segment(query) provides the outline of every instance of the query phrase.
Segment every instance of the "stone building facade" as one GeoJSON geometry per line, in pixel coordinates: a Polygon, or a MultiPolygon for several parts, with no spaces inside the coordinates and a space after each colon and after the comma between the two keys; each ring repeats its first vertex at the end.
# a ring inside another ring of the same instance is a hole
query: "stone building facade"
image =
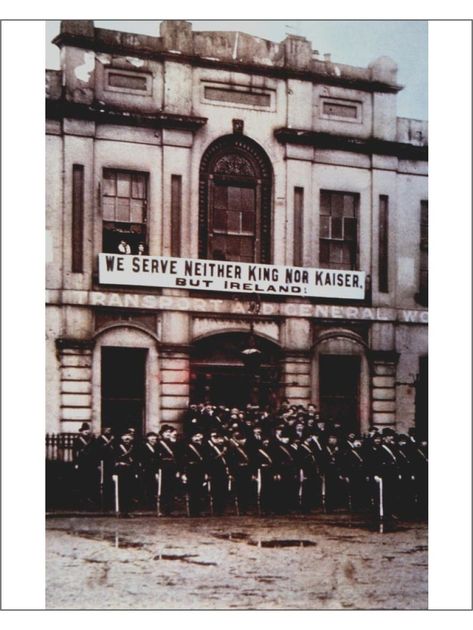
{"type": "Polygon", "coordinates": [[[90,21],[63,21],[55,43],[61,50],[61,70],[46,73],[47,189],[47,432],[72,432],[87,420],[96,432],[106,423],[118,428],[135,424],[140,431],[157,430],[163,421],[179,425],[189,403],[207,399],[231,406],[247,403],[251,384],[241,354],[251,338],[263,357],[256,377],[258,402],[273,407],[286,397],[294,404],[316,403],[324,417],[337,417],[363,432],[371,426],[426,429],[427,399],[427,123],[396,117],[397,66],[385,56],[362,68],[332,62],[328,54],[321,58],[304,37],[292,36],[277,44],[239,32],[195,32],[187,21],[163,21],[156,37],[99,29],[90,21]],[[292,295],[205,291],[205,286],[170,288],[103,284],[99,271],[98,255],[104,252],[208,260],[220,260],[364,272],[366,280],[362,299],[300,297],[292,295]]]}

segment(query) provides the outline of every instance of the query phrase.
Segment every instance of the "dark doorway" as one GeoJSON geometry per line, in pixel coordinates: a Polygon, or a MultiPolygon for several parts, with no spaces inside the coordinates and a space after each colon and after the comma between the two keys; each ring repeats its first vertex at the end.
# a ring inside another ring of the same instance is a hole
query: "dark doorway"
{"type": "Polygon", "coordinates": [[[327,422],[331,417],[336,422],[340,423],[345,430],[359,431],[359,391],[360,369],[360,357],[354,356],[322,355],[319,362],[320,406],[321,417],[327,422]]]}
{"type": "Polygon", "coordinates": [[[416,407],[415,416],[415,424],[416,432],[418,437],[427,439],[428,435],[428,356],[422,356],[419,361],[419,372],[416,385],[416,394],[415,403],[416,407]]]}
{"type": "Polygon", "coordinates": [[[147,350],[127,348],[108,347],[102,348],[101,375],[102,427],[107,426],[111,427],[115,435],[119,435],[128,428],[133,427],[139,435],[143,432],[145,413],[145,370],[147,350]]]}
{"type": "Polygon", "coordinates": [[[247,333],[226,333],[205,338],[195,343],[191,352],[191,403],[197,403],[206,401],[231,407],[244,408],[248,403],[257,404],[261,407],[275,408],[277,406],[279,390],[279,350],[276,345],[260,337],[256,337],[256,347],[261,351],[262,361],[256,373],[248,370],[243,363],[242,351],[248,347],[249,337],[247,333]]]}

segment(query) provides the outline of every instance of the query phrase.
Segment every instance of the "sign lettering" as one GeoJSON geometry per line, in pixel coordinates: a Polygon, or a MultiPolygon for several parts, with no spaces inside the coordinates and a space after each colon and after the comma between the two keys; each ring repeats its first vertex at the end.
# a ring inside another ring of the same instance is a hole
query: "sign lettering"
{"type": "Polygon", "coordinates": [[[152,256],[139,256],[101,253],[99,257],[99,282],[106,285],[139,286],[192,289],[235,293],[236,292],[294,296],[360,300],[364,299],[365,287],[365,273],[360,271],[333,270],[247,263],[152,256]]]}

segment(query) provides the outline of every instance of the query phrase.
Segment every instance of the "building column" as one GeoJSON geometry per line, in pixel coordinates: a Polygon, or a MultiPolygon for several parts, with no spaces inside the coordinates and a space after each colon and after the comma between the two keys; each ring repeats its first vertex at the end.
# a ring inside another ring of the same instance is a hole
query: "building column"
{"type": "Polygon", "coordinates": [[[311,366],[310,351],[300,350],[299,351],[291,350],[285,353],[281,362],[281,376],[282,396],[288,398],[291,404],[300,404],[305,406],[311,402],[311,366]]]}
{"type": "Polygon", "coordinates": [[[190,346],[183,344],[163,344],[160,348],[161,400],[161,424],[168,423],[176,426],[176,428],[181,428],[184,414],[189,405],[190,387],[190,346]]]}
{"type": "Polygon", "coordinates": [[[394,428],[396,423],[396,373],[399,354],[391,351],[373,351],[370,356],[372,369],[371,373],[372,395],[372,425],[381,429],[387,427],[394,428]]]}
{"type": "Polygon", "coordinates": [[[60,415],[60,429],[62,433],[69,432],[77,432],[82,422],[92,423],[91,371],[92,365],[92,353],[94,342],[89,340],[82,340],[67,338],[57,338],[56,346],[60,367],[60,392],[61,396],[60,415]]]}

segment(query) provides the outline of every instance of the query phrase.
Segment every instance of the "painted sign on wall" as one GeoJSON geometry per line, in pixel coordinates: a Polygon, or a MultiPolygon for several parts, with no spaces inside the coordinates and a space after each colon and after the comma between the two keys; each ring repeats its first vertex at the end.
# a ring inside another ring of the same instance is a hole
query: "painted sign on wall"
{"type": "Polygon", "coordinates": [[[139,286],[192,289],[225,292],[257,293],[290,296],[350,299],[359,300],[364,298],[365,286],[365,273],[359,271],[331,270],[274,265],[154,256],[140,256],[100,253],[99,258],[99,282],[106,285],[139,286]]]}

